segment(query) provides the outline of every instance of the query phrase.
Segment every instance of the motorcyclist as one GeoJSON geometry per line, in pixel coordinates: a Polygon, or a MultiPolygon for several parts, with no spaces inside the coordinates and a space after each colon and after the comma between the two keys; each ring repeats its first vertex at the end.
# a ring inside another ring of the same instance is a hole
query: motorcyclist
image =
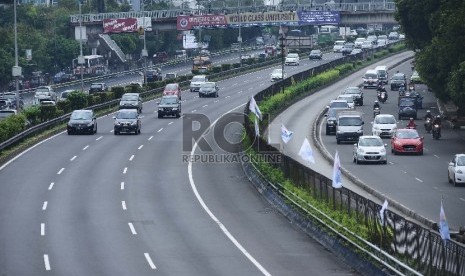
{"type": "Polygon", "coordinates": [[[416,124],[413,118],[410,118],[408,124],[407,123],[406,127],[412,129],[416,129],[416,124]]]}
{"type": "Polygon", "coordinates": [[[439,124],[437,125],[441,126],[441,117],[440,115],[436,115],[438,116],[434,117],[432,124],[434,125],[439,124]]]}
{"type": "Polygon", "coordinates": [[[424,117],[425,122],[428,118],[429,119],[432,121],[433,120],[433,116],[430,110],[428,110],[427,109],[426,114],[424,117]]]}
{"type": "Polygon", "coordinates": [[[377,109],[376,108],[380,109],[381,108],[378,100],[375,100],[374,103],[373,109],[377,109]]]}

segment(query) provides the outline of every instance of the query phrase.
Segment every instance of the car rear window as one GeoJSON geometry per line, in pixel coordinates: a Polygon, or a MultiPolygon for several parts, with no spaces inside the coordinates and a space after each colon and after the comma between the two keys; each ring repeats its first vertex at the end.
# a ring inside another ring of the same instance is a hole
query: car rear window
{"type": "Polygon", "coordinates": [[[167,84],[165,88],[165,90],[177,90],[178,87],[177,84],[167,84]]]}

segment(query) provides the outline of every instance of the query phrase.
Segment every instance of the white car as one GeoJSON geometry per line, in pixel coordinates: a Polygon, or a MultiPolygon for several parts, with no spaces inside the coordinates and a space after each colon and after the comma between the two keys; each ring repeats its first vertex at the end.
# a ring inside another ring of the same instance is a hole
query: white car
{"type": "Polygon", "coordinates": [[[300,59],[299,55],[296,53],[289,53],[286,58],[285,61],[285,65],[299,65],[300,59]]]}
{"type": "Polygon", "coordinates": [[[390,139],[397,129],[397,122],[394,116],[395,115],[385,114],[380,114],[375,116],[374,120],[372,123],[372,133],[374,136],[385,137],[389,137],[390,139]]]}
{"type": "Polygon", "coordinates": [[[208,81],[208,79],[206,75],[196,75],[195,77],[194,75],[190,83],[190,91],[193,92],[198,92],[202,83],[204,83],[208,81]]]}
{"type": "Polygon", "coordinates": [[[287,77],[287,75],[284,71],[284,75],[282,69],[274,69],[271,74],[271,82],[278,81],[282,80],[282,79],[287,77]]]}
{"type": "Polygon", "coordinates": [[[341,52],[343,47],[345,43],[345,41],[341,40],[337,40],[339,41],[335,41],[333,48],[333,52],[336,53],[337,53],[341,52]]]}
{"type": "Polygon", "coordinates": [[[355,105],[354,98],[352,95],[348,94],[342,94],[337,97],[337,100],[343,100],[347,101],[348,104],[350,109],[355,109],[355,105]]]}
{"type": "Polygon", "coordinates": [[[379,47],[387,45],[388,41],[385,39],[378,39],[377,42],[377,46],[379,47]]]}
{"type": "Polygon", "coordinates": [[[456,154],[449,164],[448,167],[448,179],[449,183],[454,183],[455,186],[460,183],[465,183],[465,154],[456,154]]]}
{"type": "Polygon", "coordinates": [[[354,42],[355,48],[357,48],[361,49],[363,42],[367,39],[363,38],[357,38],[354,42]]]}
{"type": "Polygon", "coordinates": [[[365,50],[372,49],[373,49],[373,41],[367,40],[363,42],[361,46],[361,49],[367,49],[365,50]]]}
{"type": "Polygon", "coordinates": [[[354,144],[353,155],[353,162],[357,164],[364,162],[375,162],[380,163],[387,164],[386,144],[384,144],[381,138],[377,136],[360,136],[358,142],[359,143],[354,144]]]}

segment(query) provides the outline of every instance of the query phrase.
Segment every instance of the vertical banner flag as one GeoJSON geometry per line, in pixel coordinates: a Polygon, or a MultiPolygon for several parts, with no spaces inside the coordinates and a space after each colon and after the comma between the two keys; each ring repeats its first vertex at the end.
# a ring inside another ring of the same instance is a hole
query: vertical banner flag
{"type": "Polygon", "coordinates": [[[340,162],[338,153],[337,150],[335,156],[334,160],[333,171],[332,183],[332,187],[337,188],[341,188],[342,186],[342,177],[340,167],[340,162]]]}
{"type": "Polygon", "coordinates": [[[256,138],[257,137],[261,136],[260,135],[259,131],[259,127],[258,122],[256,116],[254,119],[255,131],[256,138]]]}
{"type": "Polygon", "coordinates": [[[283,124],[281,127],[281,137],[284,143],[286,144],[291,140],[293,133],[293,132],[288,130],[283,124]]]}
{"type": "Polygon", "coordinates": [[[384,225],[384,213],[388,206],[388,202],[385,198],[385,200],[380,211],[381,224],[384,225]]]}
{"type": "Polygon", "coordinates": [[[315,164],[315,160],[313,155],[313,151],[309,142],[307,138],[305,138],[301,147],[298,154],[300,155],[303,160],[307,161],[307,162],[315,164]]]}
{"type": "Polygon", "coordinates": [[[255,114],[261,121],[262,119],[262,114],[253,96],[250,101],[249,108],[249,110],[255,114]]]}
{"type": "Polygon", "coordinates": [[[441,236],[442,239],[445,240],[450,240],[450,232],[448,224],[445,213],[443,207],[443,203],[441,199],[440,217],[439,224],[439,229],[441,236]]]}

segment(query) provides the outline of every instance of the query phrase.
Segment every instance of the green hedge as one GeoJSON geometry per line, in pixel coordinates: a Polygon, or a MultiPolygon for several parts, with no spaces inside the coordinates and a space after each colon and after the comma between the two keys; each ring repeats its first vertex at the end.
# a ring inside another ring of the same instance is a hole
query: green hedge
{"type": "Polygon", "coordinates": [[[17,114],[8,117],[1,121],[0,122],[0,141],[5,141],[10,138],[17,134],[18,132],[22,131],[26,128],[27,122],[26,116],[23,114],[17,114]]]}

